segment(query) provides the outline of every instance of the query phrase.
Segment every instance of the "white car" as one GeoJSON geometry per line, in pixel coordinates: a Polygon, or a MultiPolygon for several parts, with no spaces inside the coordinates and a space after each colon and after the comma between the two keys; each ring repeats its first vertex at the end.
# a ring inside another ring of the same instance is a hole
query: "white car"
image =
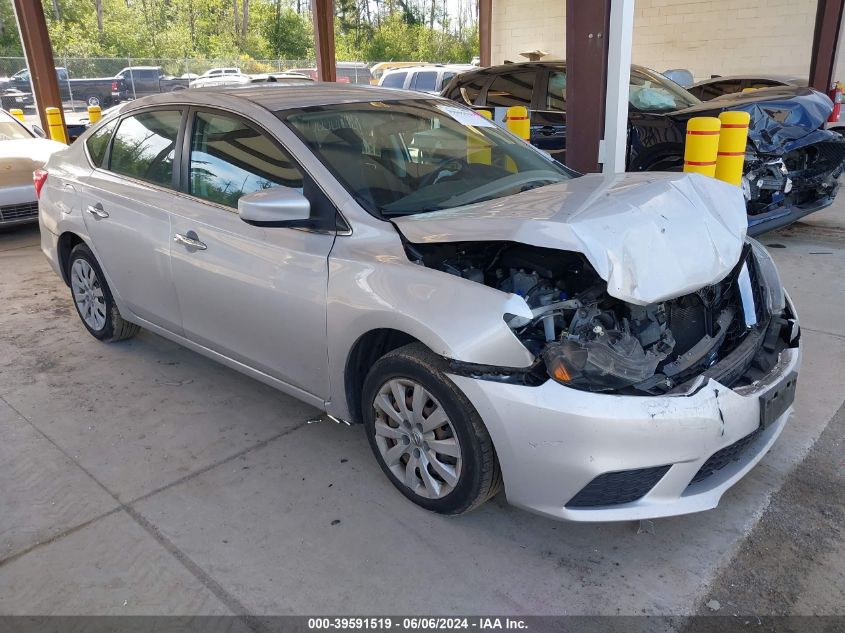
{"type": "Polygon", "coordinates": [[[37,221],[38,207],[33,179],[34,170],[42,167],[53,153],[67,146],[60,143],[39,137],[28,127],[4,110],[0,110],[0,228],[37,221]]]}
{"type": "Polygon", "coordinates": [[[218,77],[224,75],[238,75],[242,74],[241,70],[236,67],[222,67],[218,68],[213,68],[206,71],[200,76],[201,78],[206,77],[218,77]]]}
{"type": "Polygon", "coordinates": [[[94,126],[38,173],[42,250],[67,285],[84,327],[100,341],[120,341],[143,327],[297,397],[337,419],[361,424],[383,472],[401,493],[424,508],[452,515],[473,509],[503,488],[510,503],[556,518],[583,521],[629,520],[681,514],[709,509],[769,451],[791,413],[800,355],[798,320],[767,251],[746,235],[745,205],[740,188],[695,174],[649,173],[580,176],[472,111],[447,100],[399,90],[317,83],[274,90],[264,85],[162,94],[124,105],[116,115],[94,126]]]}
{"type": "Polygon", "coordinates": [[[236,86],[261,83],[291,83],[314,82],[311,78],[301,73],[291,72],[278,72],[276,73],[266,73],[249,75],[243,74],[220,75],[211,77],[204,77],[191,81],[189,85],[190,88],[201,88],[231,86],[236,86]]]}
{"type": "Polygon", "coordinates": [[[467,65],[420,65],[422,66],[396,68],[385,71],[378,82],[379,87],[398,88],[431,94],[437,94],[457,75],[470,70],[474,70],[475,66],[467,65]]]}

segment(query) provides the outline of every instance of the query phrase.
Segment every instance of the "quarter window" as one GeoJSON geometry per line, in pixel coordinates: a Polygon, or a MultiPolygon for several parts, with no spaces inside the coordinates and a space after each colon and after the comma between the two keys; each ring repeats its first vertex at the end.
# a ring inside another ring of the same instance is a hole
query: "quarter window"
{"type": "Polygon", "coordinates": [[[244,195],[277,186],[284,186],[303,190],[303,176],[289,155],[281,150],[271,139],[240,120],[230,116],[199,112],[195,117],[191,142],[189,192],[193,195],[226,206],[236,208],[238,199],[244,195]]]}
{"type": "Polygon", "coordinates": [[[486,106],[499,107],[507,107],[519,105],[529,107],[531,102],[534,83],[536,72],[517,72],[500,75],[495,78],[488,89],[486,101],[486,106]]]}
{"type": "Polygon", "coordinates": [[[546,108],[551,111],[566,111],[566,72],[553,72],[549,74],[548,87],[546,102],[546,108]]]}
{"type": "Polygon", "coordinates": [[[113,172],[147,181],[168,187],[172,187],[175,146],[182,115],[180,110],[158,110],[127,117],[121,121],[115,135],[110,156],[110,168],[113,172]]]}
{"type": "Polygon", "coordinates": [[[86,141],[86,145],[91,160],[95,167],[100,167],[102,165],[110,139],[116,127],[117,120],[108,123],[92,134],[86,141]]]}

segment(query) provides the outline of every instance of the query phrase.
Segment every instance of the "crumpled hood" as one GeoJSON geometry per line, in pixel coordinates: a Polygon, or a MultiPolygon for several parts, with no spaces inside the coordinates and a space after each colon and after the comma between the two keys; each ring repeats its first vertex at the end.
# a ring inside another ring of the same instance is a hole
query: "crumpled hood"
{"type": "Polygon", "coordinates": [[[722,280],[737,263],[743,246],[747,225],[745,201],[739,188],[698,174],[627,173],[612,175],[592,174],[492,201],[394,219],[397,229],[412,243],[427,243],[469,241],[507,241],[582,253],[608,285],[608,293],[621,300],[643,306],[686,294],[722,280]]]}
{"type": "MultiPolygon", "coordinates": [[[[823,126],[833,110],[833,104],[827,95],[807,87],[781,86],[724,96],[671,114],[687,118],[694,116],[717,116],[720,112],[730,110],[746,111],[750,114],[749,139],[760,153],[781,154],[800,145],[795,142],[803,139],[823,126]]],[[[823,130],[825,137],[839,138],[837,134],[823,130]]],[[[816,142],[827,139],[818,138],[812,141],[816,142]]]]}

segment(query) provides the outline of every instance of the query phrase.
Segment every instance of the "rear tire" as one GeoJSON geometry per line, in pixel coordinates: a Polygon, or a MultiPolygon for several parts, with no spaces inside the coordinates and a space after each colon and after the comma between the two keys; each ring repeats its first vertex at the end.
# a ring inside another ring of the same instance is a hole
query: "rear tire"
{"type": "Polygon", "coordinates": [[[388,353],[374,364],[364,381],[362,402],[364,425],[371,448],[384,473],[401,493],[422,508],[443,514],[458,515],[474,509],[496,494],[502,487],[501,474],[492,441],[478,413],[464,394],[442,371],[443,360],[421,344],[414,343],[388,353]]]}
{"type": "Polygon", "coordinates": [[[123,319],[117,307],[101,269],[89,247],[83,243],[73,248],[68,259],[68,277],[71,288],[72,298],[78,314],[83,324],[92,336],[104,342],[115,342],[133,337],[139,331],[140,327],[123,319]]]}

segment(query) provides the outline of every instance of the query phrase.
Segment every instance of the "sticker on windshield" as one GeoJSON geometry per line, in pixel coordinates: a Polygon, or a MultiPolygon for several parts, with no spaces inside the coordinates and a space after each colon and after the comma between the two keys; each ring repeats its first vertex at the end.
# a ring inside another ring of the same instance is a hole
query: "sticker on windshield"
{"type": "Polygon", "coordinates": [[[463,125],[478,127],[494,127],[495,125],[492,121],[480,115],[473,111],[454,106],[438,104],[437,108],[463,125]]]}

